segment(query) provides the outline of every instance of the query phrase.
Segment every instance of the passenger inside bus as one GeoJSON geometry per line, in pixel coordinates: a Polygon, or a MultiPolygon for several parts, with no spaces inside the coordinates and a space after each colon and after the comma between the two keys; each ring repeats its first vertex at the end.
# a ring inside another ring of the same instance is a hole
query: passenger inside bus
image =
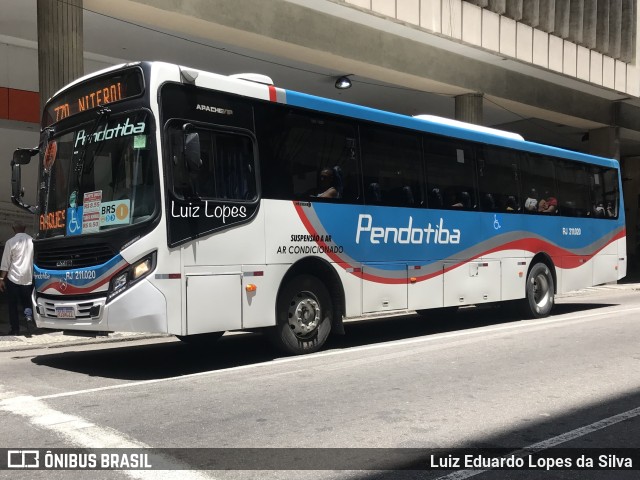
{"type": "Polygon", "coordinates": [[[557,199],[549,194],[549,192],[545,192],[549,195],[542,199],[538,203],[538,212],[543,213],[557,213],[557,203],[558,205],[557,199]]]}
{"type": "Polygon", "coordinates": [[[482,197],[481,203],[482,209],[483,211],[492,212],[496,210],[496,203],[494,198],[492,194],[490,193],[485,193],[482,197]]]}
{"type": "Polygon", "coordinates": [[[538,210],[538,206],[537,193],[535,188],[531,188],[527,198],[524,205],[525,209],[530,212],[534,212],[538,210]]]}
{"type": "Polygon", "coordinates": [[[508,196],[505,205],[505,210],[509,212],[519,211],[519,207],[517,205],[517,204],[515,196],[508,196]]]}
{"type": "Polygon", "coordinates": [[[430,191],[428,202],[429,208],[437,208],[435,209],[443,208],[443,201],[442,194],[439,188],[435,187],[430,191]]]}
{"type": "Polygon", "coordinates": [[[367,204],[380,204],[382,199],[381,192],[380,184],[376,182],[373,182],[368,185],[365,199],[367,204]]]}
{"type": "Polygon", "coordinates": [[[326,198],[340,198],[342,189],[341,174],[339,167],[336,167],[330,168],[325,168],[320,172],[318,186],[318,192],[317,197],[326,198]]]}
{"type": "Polygon", "coordinates": [[[455,195],[455,196],[451,203],[451,207],[455,208],[468,209],[472,209],[471,195],[466,191],[462,191],[455,195]]]}

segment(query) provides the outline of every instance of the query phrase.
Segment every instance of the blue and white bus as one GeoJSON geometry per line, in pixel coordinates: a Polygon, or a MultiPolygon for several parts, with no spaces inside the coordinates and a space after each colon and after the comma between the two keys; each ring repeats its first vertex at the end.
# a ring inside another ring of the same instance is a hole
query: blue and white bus
{"type": "Polygon", "coordinates": [[[331,332],[343,333],[343,322],[379,312],[417,311],[507,301],[519,301],[524,315],[539,318],[550,314],[555,294],[617,280],[626,274],[625,226],[618,161],[527,142],[515,134],[429,117],[414,118],[277,88],[268,77],[253,74],[224,76],[170,64],[141,62],[117,66],[77,80],[54,95],[44,107],[40,148],[16,150],[13,163],[14,203],[37,211],[38,234],[34,242],[35,318],[39,327],[97,333],[117,331],[169,333],[188,341],[214,338],[229,330],[264,330],[286,352],[297,354],[319,350],[331,332]],[[20,166],[38,153],[40,162],[37,206],[30,207],[21,201],[20,166]]]}

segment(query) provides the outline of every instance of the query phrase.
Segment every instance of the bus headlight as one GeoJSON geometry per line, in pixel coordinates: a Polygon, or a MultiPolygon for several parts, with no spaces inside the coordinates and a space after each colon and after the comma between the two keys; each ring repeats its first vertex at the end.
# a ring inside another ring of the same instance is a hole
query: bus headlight
{"type": "Polygon", "coordinates": [[[132,268],[132,273],[131,280],[136,280],[143,277],[151,271],[152,265],[152,258],[146,258],[136,264],[132,268]]]}
{"type": "Polygon", "coordinates": [[[112,278],[108,295],[107,302],[125,291],[140,280],[147,276],[155,267],[156,261],[156,252],[154,252],[122,270],[112,278]]]}

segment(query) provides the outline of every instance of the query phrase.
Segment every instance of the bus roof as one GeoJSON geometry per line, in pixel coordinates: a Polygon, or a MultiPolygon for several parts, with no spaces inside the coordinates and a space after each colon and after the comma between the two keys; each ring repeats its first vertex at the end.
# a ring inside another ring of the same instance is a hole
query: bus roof
{"type": "Polygon", "coordinates": [[[311,95],[290,90],[286,90],[286,103],[290,105],[340,115],[436,134],[515,149],[533,153],[547,155],[609,167],[618,168],[618,160],[592,155],[524,140],[520,135],[485,127],[480,129],[475,125],[457,121],[444,121],[429,115],[421,115],[413,117],[311,95]]]}
{"type": "MultiPolygon", "coordinates": [[[[495,145],[538,154],[547,155],[609,167],[620,168],[617,160],[527,141],[517,134],[513,133],[430,115],[419,115],[414,117],[303,93],[292,90],[278,89],[285,94],[278,97],[277,101],[289,105],[389,125],[487,144],[495,145]]],[[[226,78],[233,82],[250,83],[258,81],[249,74],[231,75],[227,76],[162,62],[131,62],[110,67],[77,79],[54,94],[56,96],[71,87],[99,75],[136,65],[147,64],[153,66],[154,64],[197,71],[200,76],[212,79],[226,78]]],[[[275,88],[265,79],[272,80],[265,76],[260,76],[260,82],[264,88],[275,88]]]]}

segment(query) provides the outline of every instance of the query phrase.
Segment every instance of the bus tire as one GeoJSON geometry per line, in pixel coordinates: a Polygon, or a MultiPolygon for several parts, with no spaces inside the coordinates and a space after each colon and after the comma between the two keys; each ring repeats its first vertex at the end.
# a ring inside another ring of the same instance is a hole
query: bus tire
{"type": "Polygon", "coordinates": [[[315,276],[304,274],[291,278],[281,289],[277,299],[276,308],[276,325],[270,333],[270,339],[275,346],[286,353],[296,355],[311,353],[319,350],[325,342],[331,330],[333,311],[332,301],[328,290],[322,282],[315,276]]]}
{"type": "Polygon", "coordinates": [[[542,318],[549,315],[554,305],[554,283],[553,276],[548,266],[543,263],[536,263],[531,269],[528,274],[525,288],[525,298],[522,302],[522,308],[523,312],[527,318],[542,318]]]}
{"type": "Polygon", "coordinates": [[[205,346],[213,343],[223,336],[225,332],[224,331],[220,332],[216,332],[199,334],[182,336],[175,336],[182,342],[190,345],[197,346],[205,346]]]}

